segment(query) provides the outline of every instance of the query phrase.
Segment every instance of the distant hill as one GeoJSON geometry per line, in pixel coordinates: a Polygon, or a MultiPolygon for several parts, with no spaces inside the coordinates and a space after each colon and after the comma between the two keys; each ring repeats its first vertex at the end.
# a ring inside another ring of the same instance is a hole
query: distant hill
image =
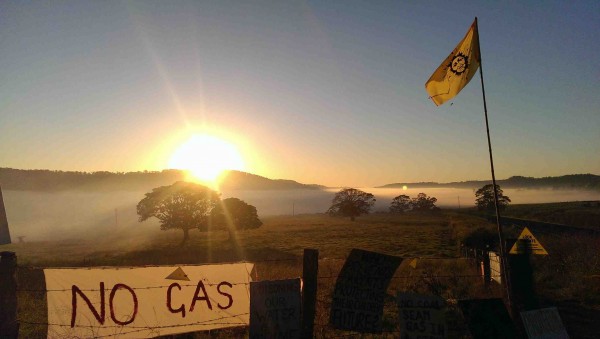
{"type": "MultiPolygon", "coordinates": [[[[143,190],[149,190],[155,187],[169,185],[177,181],[185,180],[186,175],[184,171],[178,170],[149,171],[137,172],[108,172],[104,171],[92,172],[59,171],[45,170],[27,170],[7,168],[0,168],[0,185],[4,190],[35,191],[52,192],[70,190],[111,191],[122,190],[126,191],[143,190]]],[[[308,185],[289,180],[275,180],[252,174],[239,171],[226,171],[222,177],[221,190],[278,190],[301,189],[319,189],[325,187],[318,185],[308,185]]]]}
{"type": "MultiPolygon", "coordinates": [[[[575,174],[571,175],[566,175],[562,176],[537,178],[520,176],[515,176],[502,180],[497,180],[497,184],[504,188],[514,188],[537,189],[547,188],[556,189],[573,189],[600,190],[600,176],[591,174],[575,174]]],[[[395,183],[376,187],[379,188],[401,188],[405,186],[412,188],[432,188],[436,187],[455,188],[465,188],[474,189],[479,188],[487,184],[492,184],[491,180],[483,181],[470,181],[443,183],[429,182],[405,183],[395,183]]]]}

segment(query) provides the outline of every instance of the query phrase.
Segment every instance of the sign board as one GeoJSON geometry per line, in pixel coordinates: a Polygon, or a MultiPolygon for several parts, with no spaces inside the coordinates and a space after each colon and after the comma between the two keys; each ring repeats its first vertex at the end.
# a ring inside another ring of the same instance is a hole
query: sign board
{"type": "Polygon", "coordinates": [[[517,333],[513,322],[502,299],[497,298],[491,299],[480,299],[458,300],[458,305],[464,316],[468,326],[470,333],[473,338],[517,338],[517,333]]]}
{"type": "Polygon", "coordinates": [[[46,283],[48,306],[48,337],[94,337],[117,336],[121,338],[146,338],[171,334],[238,326],[247,326],[249,322],[249,286],[253,264],[247,263],[193,266],[98,268],[44,269],[46,283]]]}
{"type": "Polygon", "coordinates": [[[330,314],[330,322],[334,328],[361,332],[378,333],[382,332],[382,320],[384,300],[389,283],[396,270],[401,263],[402,258],[357,249],[353,249],[343,266],[336,282],[330,314]]]}
{"type": "Polygon", "coordinates": [[[512,247],[509,253],[512,254],[521,254],[530,253],[536,255],[548,255],[548,253],[539,242],[532,234],[527,227],[525,227],[515,243],[512,247]]]}
{"type": "Polygon", "coordinates": [[[444,313],[445,302],[442,298],[435,296],[422,295],[411,293],[397,293],[397,300],[400,312],[401,334],[401,339],[415,339],[419,338],[436,339],[443,339],[448,337],[444,313]]]}
{"type": "Polygon", "coordinates": [[[11,243],[11,239],[9,230],[8,225],[7,217],[3,200],[2,191],[0,187],[0,245],[9,244],[11,243]]]}
{"type": "Polygon", "coordinates": [[[495,281],[499,284],[502,284],[502,276],[500,258],[498,254],[491,251],[487,253],[489,254],[490,270],[491,279],[495,281]]]}
{"type": "Polygon", "coordinates": [[[300,278],[285,280],[252,282],[250,285],[250,338],[282,338],[291,339],[300,338],[301,332],[301,287],[300,278]]]}
{"type": "Polygon", "coordinates": [[[556,307],[521,312],[521,318],[529,339],[568,339],[569,337],[563,324],[560,316],[556,307]]]}

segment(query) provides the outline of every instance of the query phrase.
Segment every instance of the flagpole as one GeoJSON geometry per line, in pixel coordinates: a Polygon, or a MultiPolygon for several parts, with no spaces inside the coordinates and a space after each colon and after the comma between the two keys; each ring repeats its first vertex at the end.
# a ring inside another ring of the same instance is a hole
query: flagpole
{"type": "Polygon", "coordinates": [[[488,117],[482,67],[482,60],[479,41],[478,27],[477,16],[475,19],[475,28],[477,32],[477,43],[479,63],[479,70],[481,82],[485,119],[489,154],[492,179],[494,191],[494,200],[496,215],[496,220],[497,228],[500,244],[500,255],[502,263],[502,267],[503,279],[505,283],[508,307],[512,314],[512,296],[509,277],[507,257],[506,256],[506,250],[502,227],[500,220],[498,197],[498,191],[496,183],[493,160],[491,141],[490,137],[488,117]]]}

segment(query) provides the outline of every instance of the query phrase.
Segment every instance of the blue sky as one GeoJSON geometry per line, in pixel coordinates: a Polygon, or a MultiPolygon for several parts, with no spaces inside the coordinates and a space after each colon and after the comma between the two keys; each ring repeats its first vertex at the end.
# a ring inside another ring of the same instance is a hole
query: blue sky
{"type": "Polygon", "coordinates": [[[170,152],[192,131],[214,132],[238,145],[247,161],[247,171],[269,177],[340,186],[368,186],[405,181],[452,181],[490,178],[479,75],[450,103],[437,107],[428,99],[423,84],[464,35],[477,15],[497,178],[520,175],[541,177],[575,173],[600,173],[600,97],[598,90],[600,83],[600,1],[559,2],[545,1],[494,3],[487,2],[389,1],[289,1],[168,1],[68,1],[34,2],[7,1],[0,3],[0,167],[123,171],[166,169],[170,152]]]}

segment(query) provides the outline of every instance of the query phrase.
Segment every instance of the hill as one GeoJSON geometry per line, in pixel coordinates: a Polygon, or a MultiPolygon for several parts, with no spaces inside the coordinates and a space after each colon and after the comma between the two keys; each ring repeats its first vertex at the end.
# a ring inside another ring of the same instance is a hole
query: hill
{"type": "MultiPolygon", "coordinates": [[[[147,171],[139,172],[108,172],[104,171],[90,172],[40,170],[27,170],[7,168],[0,168],[0,184],[3,189],[19,191],[32,191],[51,192],[71,190],[94,191],[112,191],[121,190],[125,191],[148,190],[158,186],[169,185],[177,181],[185,180],[186,172],[179,170],[147,171]]],[[[221,189],[238,190],[279,190],[302,189],[320,189],[324,186],[303,184],[292,180],[271,179],[240,171],[226,171],[222,177],[221,189]]]]}
{"type": "MultiPolygon", "coordinates": [[[[591,174],[575,174],[553,177],[546,177],[538,178],[519,176],[515,176],[502,180],[497,180],[497,184],[504,188],[545,189],[543,188],[560,189],[573,189],[600,190],[600,176],[591,174]]],[[[461,188],[476,189],[488,184],[492,184],[491,180],[484,180],[480,181],[468,181],[444,183],[429,182],[407,183],[394,183],[376,187],[377,188],[401,188],[405,186],[412,188],[461,188]]]]}

